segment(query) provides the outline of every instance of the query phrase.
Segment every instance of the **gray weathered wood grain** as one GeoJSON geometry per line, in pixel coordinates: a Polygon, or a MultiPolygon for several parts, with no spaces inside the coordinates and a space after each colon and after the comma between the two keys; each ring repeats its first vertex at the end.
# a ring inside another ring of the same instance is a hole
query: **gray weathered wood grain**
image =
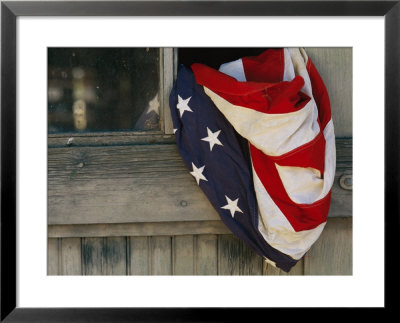
{"type": "Polygon", "coordinates": [[[82,243],[82,251],[83,267],[83,271],[84,275],[104,275],[104,265],[105,267],[104,260],[103,252],[104,246],[104,238],[83,238],[82,243]]]}
{"type": "Polygon", "coordinates": [[[195,238],[195,273],[198,275],[217,275],[218,273],[217,257],[218,251],[218,239],[217,235],[197,235],[195,238]]]}
{"type": "Polygon", "coordinates": [[[59,240],[61,239],[55,238],[48,238],[47,259],[47,275],[59,275],[59,264],[60,260],[59,249],[59,240]]]}
{"type": "Polygon", "coordinates": [[[224,235],[218,235],[218,275],[240,275],[240,259],[239,259],[241,255],[240,250],[240,244],[237,238],[230,234],[224,235]]]}
{"type": "Polygon", "coordinates": [[[85,275],[126,275],[128,270],[127,251],[127,237],[104,237],[102,238],[84,238],[82,244],[83,271],[85,275]]]}
{"type": "Polygon", "coordinates": [[[146,236],[141,237],[130,237],[129,242],[130,242],[129,253],[129,271],[128,271],[130,275],[150,275],[150,237],[146,236]]]}
{"type": "Polygon", "coordinates": [[[280,268],[275,267],[272,265],[264,261],[263,264],[263,275],[280,275],[284,273],[284,272],[279,269],[280,268]]]}
{"type": "Polygon", "coordinates": [[[182,235],[180,236],[173,236],[173,271],[174,275],[194,275],[194,239],[193,235],[182,235]]]}
{"type": "Polygon", "coordinates": [[[169,103],[169,96],[171,92],[173,86],[175,69],[176,69],[176,65],[174,64],[177,54],[177,50],[173,48],[163,48],[163,91],[162,89],[163,97],[162,103],[163,107],[163,113],[162,117],[164,124],[164,130],[166,134],[173,134],[173,126],[169,103]]]}
{"type": "Polygon", "coordinates": [[[262,275],[263,264],[262,258],[258,255],[244,243],[231,234],[226,234],[222,235],[219,235],[218,244],[218,275],[262,275]]]}
{"type": "Polygon", "coordinates": [[[61,238],[60,241],[60,252],[61,256],[60,271],[62,275],[82,275],[82,269],[81,238],[61,238]]]}
{"type": "Polygon", "coordinates": [[[115,224],[117,223],[105,224],[84,224],[62,225],[48,225],[48,237],[99,237],[122,236],[162,236],[203,234],[227,234],[231,233],[227,227],[219,219],[214,221],[191,221],[171,222],[131,223],[115,224]]]}
{"type": "Polygon", "coordinates": [[[150,245],[151,251],[151,275],[172,275],[172,244],[171,237],[163,236],[158,237],[151,237],[151,241],[150,245]]]}
{"type": "MultiPolygon", "coordinates": [[[[154,145],[146,146],[90,147],[58,148],[48,149],[48,225],[63,224],[126,223],[179,221],[205,221],[220,220],[218,215],[187,169],[177,151],[176,145],[154,145]]],[[[339,179],[346,172],[351,172],[352,159],[351,154],[351,140],[343,139],[337,141],[338,161],[330,212],[330,216],[351,216],[351,206],[352,192],[339,187],[339,179]]]]}
{"type": "Polygon", "coordinates": [[[271,265],[264,261],[263,264],[263,275],[284,275],[282,276],[288,275],[293,276],[300,275],[304,275],[304,259],[300,259],[297,264],[293,267],[292,268],[288,274],[284,271],[271,265]]]}
{"type": "MultiPolygon", "coordinates": [[[[82,273],[88,275],[184,275],[310,275],[352,275],[352,233],[351,218],[330,218],[321,236],[306,255],[297,264],[288,274],[268,264],[259,256],[238,239],[231,234],[211,235],[189,235],[152,237],[148,236],[101,238],[82,238],[82,273]]],[[[79,274],[79,256],[77,252],[78,238],[49,238],[49,254],[48,271],[49,275],[79,274]],[[60,247],[63,251],[63,255],[58,251],[60,247]],[[61,240],[65,242],[61,248],[61,240]],[[72,259],[68,265],[68,259],[72,259]]]]}
{"type": "Polygon", "coordinates": [[[105,265],[104,271],[105,275],[127,275],[127,242],[126,244],[127,238],[125,237],[108,237],[103,240],[104,245],[103,248],[103,257],[105,257],[105,261],[102,261],[105,265]]]}
{"type": "Polygon", "coordinates": [[[336,140],[336,170],[334,183],[332,187],[331,202],[329,213],[329,217],[347,217],[352,216],[352,189],[348,190],[343,188],[340,184],[340,180],[342,176],[347,175],[351,178],[352,176],[352,140],[342,139],[344,140],[336,140]]]}
{"type": "Polygon", "coordinates": [[[243,275],[262,275],[263,265],[263,259],[254,251],[244,243],[245,242],[240,241],[241,250],[240,265],[240,274],[243,275]]]}
{"type": "Polygon", "coordinates": [[[122,132],[108,132],[82,133],[69,133],[49,134],[47,143],[49,148],[77,147],[94,146],[105,146],[128,145],[164,144],[172,144],[176,142],[174,135],[169,135],[165,134],[160,131],[130,132],[120,131],[122,132]]]}
{"type": "Polygon", "coordinates": [[[328,219],[327,223],[320,237],[305,256],[304,261],[305,275],[352,275],[352,218],[335,218],[333,219],[328,219]]]}
{"type": "Polygon", "coordinates": [[[332,116],[335,129],[335,135],[338,137],[352,137],[352,47],[337,48],[327,47],[307,47],[306,50],[308,55],[311,59],[319,72],[326,86],[331,102],[332,116]]]}
{"type": "Polygon", "coordinates": [[[48,207],[49,224],[150,222],[187,220],[217,220],[217,216],[211,205],[199,188],[183,163],[178,153],[175,145],[155,145],[151,146],[103,147],[56,148],[49,150],[48,165],[48,207]]]}

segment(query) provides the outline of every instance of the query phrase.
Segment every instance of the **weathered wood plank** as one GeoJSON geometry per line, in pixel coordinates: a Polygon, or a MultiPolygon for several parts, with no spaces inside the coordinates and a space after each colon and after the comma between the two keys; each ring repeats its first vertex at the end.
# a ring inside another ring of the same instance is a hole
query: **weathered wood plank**
{"type": "Polygon", "coordinates": [[[127,250],[126,237],[108,237],[103,240],[104,242],[103,257],[105,257],[105,269],[104,271],[105,275],[127,275],[127,250]]]}
{"type": "Polygon", "coordinates": [[[290,276],[297,275],[304,275],[304,258],[300,259],[297,264],[293,267],[292,268],[288,274],[284,271],[271,265],[264,261],[263,262],[263,275],[292,275],[290,276]]]}
{"type": "Polygon", "coordinates": [[[352,275],[352,218],[335,218],[333,219],[329,219],[320,237],[305,256],[304,260],[305,264],[305,275],[352,275]]]}
{"type": "Polygon", "coordinates": [[[70,133],[48,134],[48,147],[51,148],[95,146],[105,146],[128,145],[162,144],[171,144],[175,143],[175,136],[162,133],[160,131],[128,132],[111,132],[79,133],[70,133]]]}
{"type": "Polygon", "coordinates": [[[183,235],[181,236],[173,236],[173,275],[194,275],[194,240],[193,235],[183,235]]]}
{"type": "Polygon", "coordinates": [[[85,275],[127,275],[127,250],[126,237],[111,237],[105,238],[83,238],[82,254],[83,264],[83,271],[85,275]]]}
{"type": "MultiPolygon", "coordinates": [[[[340,187],[340,183],[342,176],[349,176],[352,182],[352,171],[342,169],[338,168],[335,175],[334,184],[332,188],[331,203],[329,213],[329,218],[336,217],[352,217],[352,190],[347,190],[340,187]]],[[[348,181],[346,178],[346,182],[348,181]]]]}
{"type": "Polygon", "coordinates": [[[240,245],[241,255],[239,259],[240,263],[240,275],[262,275],[263,267],[263,260],[261,256],[260,256],[243,242],[241,241],[240,240],[240,245]]]}
{"type": "Polygon", "coordinates": [[[167,134],[173,134],[173,126],[172,119],[170,111],[169,102],[169,96],[173,86],[174,78],[174,71],[176,67],[174,63],[175,57],[177,54],[176,49],[172,48],[163,48],[163,88],[162,90],[163,96],[162,100],[163,112],[162,118],[164,123],[164,132],[167,134]]]}
{"type": "MultiPolygon", "coordinates": [[[[127,223],[178,221],[211,221],[220,220],[218,215],[187,169],[177,151],[176,145],[153,145],[146,146],[52,148],[48,150],[48,223],[52,225],[61,224],[127,223]]],[[[338,159],[336,176],[333,191],[330,216],[351,216],[351,206],[352,194],[351,190],[345,190],[339,186],[340,178],[345,172],[351,171],[351,139],[337,140],[338,159]]]]}
{"type": "Polygon", "coordinates": [[[188,221],[197,220],[215,220],[219,218],[210,203],[197,185],[187,169],[178,153],[175,145],[154,145],[152,146],[101,147],[57,148],[49,149],[48,170],[48,176],[49,224],[108,223],[146,222],[173,221],[184,219],[188,221]]]}
{"type": "Polygon", "coordinates": [[[352,140],[343,139],[341,140],[336,140],[336,170],[334,184],[332,188],[331,203],[329,213],[329,217],[345,217],[352,216],[352,140]],[[350,187],[341,185],[341,177],[348,177],[345,182],[350,185],[350,187]],[[347,182],[350,180],[350,183],[347,182]]]}
{"type": "Polygon", "coordinates": [[[240,275],[240,263],[239,259],[241,256],[241,250],[240,241],[236,237],[231,234],[218,235],[218,275],[240,275]]]}
{"type": "Polygon", "coordinates": [[[130,260],[129,269],[130,267],[129,274],[132,275],[150,275],[150,252],[149,243],[150,237],[142,236],[144,237],[130,237],[130,245],[129,252],[130,260]]]}
{"type": "Polygon", "coordinates": [[[193,221],[171,222],[136,223],[110,224],[86,224],[64,225],[48,225],[48,237],[94,237],[127,236],[161,236],[165,235],[169,236],[174,235],[203,234],[229,234],[230,232],[220,219],[215,221],[193,221]]]}
{"type": "Polygon", "coordinates": [[[160,237],[151,237],[151,275],[172,275],[172,256],[171,237],[162,236],[160,237]]]}
{"type": "Polygon", "coordinates": [[[280,275],[281,271],[279,268],[275,267],[268,263],[264,261],[263,262],[263,275],[280,275]]]}
{"type": "Polygon", "coordinates": [[[289,273],[282,272],[283,275],[304,275],[304,258],[302,258],[291,270],[289,273]]]}
{"type": "Polygon", "coordinates": [[[218,248],[219,256],[218,261],[219,275],[263,275],[263,259],[255,252],[243,242],[233,235],[224,234],[226,235],[219,235],[219,243],[218,248]]]}
{"type": "Polygon", "coordinates": [[[59,240],[61,239],[55,238],[48,238],[47,262],[47,275],[59,275],[59,264],[60,260],[59,249],[59,240]]]}
{"type": "Polygon", "coordinates": [[[82,275],[81,246],[81,238],[61,238],[60,241],[61,262],[60,273],[62,275],[82,275]]]}
{"type": "Polygon", "coordinates": [[[329,220],[321,236],[301,261],[288,274],[262,261],[262,259],[242,242],[231,234],[215,235],[181,236],[169,237],[130,237],[128,250],[126,237],[102,238],[83,238],[82,246],[79,238],[49,239],[49,275],[80,275],[82,266],[80,250],[82,250],[83,268],[83,273],[87,275],[123,275],[127,274],[138,275],[146,275],[150,273],[154,275],[257,275],[261,274],[270,275],[351,275],[352,271],[352,231],[351,218],[334,218],[329,220]]]}
{"type": "Polygon", "coordinates": [[[218,251],[217,253],[218,245],[218,239],[217,235],[196,235],[195,256],[195,273],[198,275],[218,275],[218,251]]]}
{"type": "Polygon", "coordinates": [[[331,103],[332,115],[335,128],[335,135],[338,137],[352,137],[352,47],[340,48],[325,48],[317,47],[313,48],[307,47],[306,50],[308,55],[311,59],[319,72],[327,88],[331,103]]]}
{"type": "Polygon", "coordinates": [[[83,238],[82,244],[82,248],[83,270],[84,275],[104,275],[104,265],[105,267],[103,254],[104,244],[104,238],[83,238]]]}

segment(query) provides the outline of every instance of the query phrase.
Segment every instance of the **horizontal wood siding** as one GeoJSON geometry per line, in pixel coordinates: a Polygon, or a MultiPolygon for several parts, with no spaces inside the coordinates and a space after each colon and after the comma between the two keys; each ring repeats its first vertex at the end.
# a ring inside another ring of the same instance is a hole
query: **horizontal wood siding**
{"type": "MultiPolygon", "coordinates": [[[[185,166],[175,144],[163,145],[58,148],[48,149],[48,225],[73,224],[136,223],[182,221],[211,221],[220,220],[218,215],[185,166]]],[[[331,203],[330,216],[352,216],[352,191],[341,186],[340,180],[343,175],[351,176],[352,164],[352,150],[351,139],[339,139],[337,143],[337,168],[331,203]]]]}
{"type": "Polygon", "coordinates": [[[223,234],[230,233],[229,229],[225,226],[221,220],[217,220],[213,221],[190,221],[168,222],[133,223],[113,224],[86,224],[64,225],[48,225],[48,237],[92,237],[115,236],[155,236],[174,235],[197,234],[223,234]]]}

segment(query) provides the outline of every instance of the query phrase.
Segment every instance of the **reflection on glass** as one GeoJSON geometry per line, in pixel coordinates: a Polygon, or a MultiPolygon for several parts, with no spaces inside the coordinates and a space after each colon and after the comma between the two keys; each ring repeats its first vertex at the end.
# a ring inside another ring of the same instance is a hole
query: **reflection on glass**
{"type": "Polygon", "coordinates": [[[48,133],[141,130],[159,130],[159,118],[160,108],[159,89],[160,77],[159,64],[160,50],[156,48],[48,48],[48,133]]]}

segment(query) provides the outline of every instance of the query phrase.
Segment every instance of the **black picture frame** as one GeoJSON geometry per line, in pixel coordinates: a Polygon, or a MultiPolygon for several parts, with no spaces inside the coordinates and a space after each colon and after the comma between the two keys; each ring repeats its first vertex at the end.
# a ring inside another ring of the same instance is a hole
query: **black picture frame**
{"type": "Polygon", "coordinates": [[[385,308],[389,309],[393,305],[388,298],[390,286],[395,286],[399,275],[390,275],[391,262],[397,252],[394,243],[387,243],[399,233],[399,151],[400,65],[400,5],[398,1],[121,1],[91,1],[87,2],[29,1],[2,1],[1,6],[1,295],[1,322],[87,322],[91,321],[102,322],[154,321],[154,322],[179,321],[236,321],[239,311],[252,311],[249,316],[255,318],[265,309],[216,308],[212,309],[196,308],[22,308],[16,307],[16,184],[16,50],[16,17],[21,16],[384,16],[385,24],[385,185],[385,308]]]}

